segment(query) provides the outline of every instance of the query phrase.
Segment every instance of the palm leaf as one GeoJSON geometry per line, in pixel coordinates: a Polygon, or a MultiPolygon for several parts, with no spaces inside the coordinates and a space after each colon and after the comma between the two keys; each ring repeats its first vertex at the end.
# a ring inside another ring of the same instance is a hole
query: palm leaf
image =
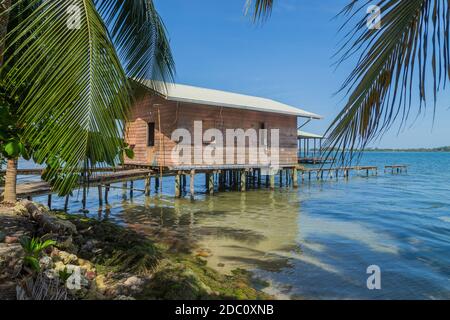
{"type": "MultiPolygon", "coordinates": [[[[449,2],[444,0],[381,0],[378,4],[382,12],[382,26],[380,30],[367,28],[366,23],[367,16],[358,21],[353,29],[347,33],[338,63],[341,63],[355,54],[359,54],[357,65],[345,81],[340,91],[348,96],[347,103],[329,127],[327,134],[329,140],[325,146],[328,150],[328,157],[336,149],[349,151],[340,153],[340,160],[351,160],[356,150],[362,149],[369,143],[380,137],[399,119],[401,127],[405,124],[412,108],[415,107],[419,113],[426,108],[427,94],[427,78],[431,76],[432,80],[431,92],[435,103],[438,91],[443,87],[450,74],[449,64],[450,58],[449,43],[449,2]],[[417,99],[412,97],[417,93],[417,99]]],[[[355,10],[359,12],[366,9],[367,1],[354,1],[342,11],[349,16],[346,25],[353,25],[351,21],[355,16],[355,10]],[[356,3],[363,4],[355,9],[356,3]]]]}
{"type": "MultiPolygon", "coordinates": [[[[28,93],[21,107],[22,122],[30,124],[25,127],[25,136],[31,143],[33,147],[39,149],[37,161],[42,163],[56,154],[62,161],[63,174],[78,171],[83,167],[86,158],[90,156],[96,157],[96,153],[113,153],[117,149],[111,138],[120,136],[121,129],[117,125],[116,120],[124,120],[130,103],[128,81],[102,20],[92,2],[87,0],[77,0],[69,2],[62,0],[40,2],[38,6],[27,19],[16,27],[20,32],[11,44],[20,43],[13,68],[6,76],[19,84],[26,81],[33,84],[28,88],[28,93]],[[67,11],[70,4],[80,9],[80,29],[71,29],[67,27],[67,11]],[[34,36],[25,38],[31,31],[34,36]]],[[[57,180],[55,188],[66,191],[64,185],[67,180],[57,180]]],[[[59,171],[50,169],[47,176],[57,176],[59,171]]]]}
{"type": "Polygon", "coordinates": [[[252,16],[254,21],[269,17],[271,13],[273,6],[273,1],[275,0],[247,0],[246,3],[246,14],[247,14],[252,11],[252,16]]]}
{"type": "Polygon", "coordinates": [[[145,83],[153,85],[154,89],[161,89],[161,84],[174,80],[174,74],[175,70],[174,63],[166,33],[165,27],[151,0],[141,0],[137,1],[133,0],[122,1],[112,0],[94,0],[100,14],[108,27],[114,45],[124,66],[125,71],[129,77],[141,82],[145,80],[153,80],[145,83]]]}
{"type": "Polygon", "coordinates": [[[6,76],[10,83],[32,83],[20,108],[21,121],[27,124],[24,135],[37,151],[34,156],[35,162],[53,163],[46,172],[45,179],[54,183],[54,187],[62,194],[68,194],[76,181],[75,176],[88,167],[98,164],[99,158],[109,163],[116,161],[117,150],[122,148],[121,131],[132,99],[129,78],[166,80],[174,75],[173,62],[164,28],[150,0],[133,1],[85,0],[64,1],[18,0],[15,5],[26,2],[27,15],[8,35],[6,53],[9,58],[4,65],[9,67],[6,76]],[[78,8],[80,13],[80,29],[67,28],[69,6],[78,8]]]}

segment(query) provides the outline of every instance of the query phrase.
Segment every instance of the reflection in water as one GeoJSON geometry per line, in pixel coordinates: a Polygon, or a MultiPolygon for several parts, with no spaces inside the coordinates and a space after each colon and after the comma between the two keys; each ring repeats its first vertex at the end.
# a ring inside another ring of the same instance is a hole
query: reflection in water
{"type": "MultiPolygon", "coordinates": [[[[209,265],[222,272],[228,272],[236,266],[252,270],[260,277],[271,283],[271,289],[281,297],[324,298],[419,299],[450,298],[450,191],[448,185],[449,178],[450,154],[369,153],[366,164],[382,166],[386,164],[405,163],[411,165],[408,175],[380,175],[376,177],[353,177],[348,180],[313,181],[302,184],[298,190],[283,188],[273,191],[223,192],[211,197],[198,193],[195,201],[173,198],[173,181],[165,180],[163,194],[146,198],[137,192],[132,202],[128,195],[116,190],[110,193],[110,204],[98,212],[99,218],[106,218],[133,228],[165,243],[174,251],[189,252],[206,257],[209,265]],[[368,290],[366,268],[372,264],[379,265],[382,273],[382,290],[368,290]]],[[[97,216],[97,200],[95,191],[89,195],[88,203],[92,216],[97,216]]],[[[81,205],[79,199],[71,199],[71,212],[77,212],[81,205]]],[[[63,199],[55,199],[54,207],[63,207],[63,199]]],[[[203,188],[199,177],[196,191],[203,188]]],[[[135,182],[136,188],[143,189],[139,182],[135,182]]]]}
{"type": "Polygon", "coordinates": [[[241,267],[253,269],[257,268],[274,272],[289,267],[289,252],[297,248],[296,241],[299,232],[297,223],[299,208],[299,201],[295,193],[279,193],[275,201],[275,192],[267,191],[258,192],[238,193],[227,192],[214,197],[209,197],[204,200],[192,202],[186,199],[166,199],[172,203],[160,203],[161,198],[146,202],[144,206],[127,205],[120,216],[124,223],[137,230],[166,243],[174,250],[191,251],[197,249],[213,253],[208,259],[211,266],[219,266],[223,272],[228,272],[234,268],[241,267]]]}

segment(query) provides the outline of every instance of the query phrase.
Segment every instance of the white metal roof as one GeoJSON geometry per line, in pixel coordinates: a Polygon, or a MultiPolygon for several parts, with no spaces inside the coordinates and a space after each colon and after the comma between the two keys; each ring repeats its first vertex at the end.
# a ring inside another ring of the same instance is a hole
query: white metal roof
{"type": "MultiPolygon", "coordinates": [[[[162,88],[156,90],[168,100],[173,101],[202,104],[216,106],[243,109],[281,114],[296,115],[294,116],[316,119],[322,119],[322,116],[288,105],[269,99],[223,91],[192,86],[179,84],[168,84],[165,91],[162,86],[156,86],[162,88]]],[[[150,88],[154,88],[154,85],[149,81],[145,84],[150,88]]]]}
{"type": "Polygon", "coordinates": [[[315,138],[319,139],[323,139],[324,137],[323,135],[319,135],[303,131],[299,130],[298,129],[298,134],[297,132],[298,138],[306,138],[311,139],[315,138]]]}

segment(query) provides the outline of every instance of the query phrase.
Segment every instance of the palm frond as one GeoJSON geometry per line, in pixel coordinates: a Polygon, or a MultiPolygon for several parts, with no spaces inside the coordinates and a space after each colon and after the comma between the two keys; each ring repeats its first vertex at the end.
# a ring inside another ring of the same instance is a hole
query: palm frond
{"type": "Polygon", "coordinates": [[[59,0],[46,1],[40,0],[16,0],[10,10],[19,10],[14,28],[8,32],[5,56],[7,60],[2,68],[3,75],[15,90],[18,84],[27,83],[27,93],[20,108],[21,122],[26,124],[25,137],[35,149],[34,160],[40,163],[46,163],[48,167],[43,178],[50,182],[62,194],[67,194],[78,180],[80,173],[100,163],[112,165],[120,160],[120,153],[125,147],[121,138],[123,122],[126,118],[132,98],[130,78],[137,80],[154,80],[155,87],[173,79],[174,63],[164,26],[151,0],[75,0],[71,1],[59,0]],[[70,27],[73,18],[78,18],[79,26],[70,27]]]}
{"type": "Polygon", "coordinates": [[[124,1],[110,0],[94,0],[95,5],[106,24],[111,35],[112,41],[124,66],[127,76],[139,82],[147,81],[146,83],[154,86],[154,89],[160,89],[161,84],[172,81],[174,78],[175,66],[168,39],[167,39],[165,27],[151,0],[128,0],[124,1]]]}
{"type": "Polygon", "coordinates": [[[247,0],[246,3],[246,9],[245,11],[247,15],[250,11],[251,12],[253,20],[255,21],[266,18],[271,15],[274,0],[247,0]]]}
{"type": "MultiPolygon", "coordinates": [[[[39,150],[35,159],[39,162],[45,162],[56,157],[62,166],[50,167],[47,173],[49,179],[58,175],[69,176],[81,170],[89,158],[97,158],[104,154],[111,154],[117,151],[117,141],[113,138],[120,137],[122,130],[117,122],[125,119],[130,103],[130,89],[127,78],[106,27],[93,2],[89,0],[74,0],[69,2],[64,0],[41,1],[33,0],[28,2],[36,8],[8,34],[14,35],[5,51],[12,50],[6,63],[14,61],[6,77],[13,83],[30,83],[26,97],[21,106],[21,121],[27,124],[24,135],[34,148],[39,150]],[[68,28],[68,18],[69,6],[74,6],[79,9],[80,29],[68,28]]],[[[55,189],[67,191],[74,179],[57,179],[55,189]]]]}
{"type": "MultiPolygon", "coordinates": [[[[400,118],[400,127],[406,123],[411,110],[415,107],[419,113],[426,108],[428,91],[432,92],[434,103],[438,92],[443,87],[450,76],[449,2],[445,0],[381,0],[378,4],[382,11],[381,29],[370,29],[366,27],[367,15],[358,21],[354,29],[347,33],[339,64],[353,55],[359,54],[357,65],[345,81],[340,91],[348,96],[347,103],[332,123],[327,132],[329,139],[325,147],[331,155],[333,149],[348,150],[340,154],[341,160],[352,158],[354,151],[363,148],[372,141],[380,137],[400,118]],[[427,86],[428,77],[432,77],[432,86],[427,86]],[[414,93],[418,95],[417,99],[413,98],[414,93]]],[[[343,12],[352,18],[355,14],[353,10],[357,2],[366,4],[368,0],[360,1],[353,0],[343,12]]],[[[367,8],[363,5],[357,9],[360,13],[367,8]]]]}

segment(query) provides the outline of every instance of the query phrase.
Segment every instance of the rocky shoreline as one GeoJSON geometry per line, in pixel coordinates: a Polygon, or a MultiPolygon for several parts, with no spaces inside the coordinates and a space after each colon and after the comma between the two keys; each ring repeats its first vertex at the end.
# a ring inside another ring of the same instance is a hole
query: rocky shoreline
{"type": "Polygon", "coordinates": [[[274,298],[257,289],[267,284],[254,280],[250,273],[239,269],[233,271],[231,275],[223,275],[208,267],[205,259],[188,253],[175,253],[162,243],[156,243],[145,236],[134,231],[114,224],[110,222],[91,219],[81,215],[71,215],[60,212],[51,212],[45,206],[24,200],[12,207],[0,207],[0,299],[85,299],[89,300],[104,299],[119,300],[152,299],[267,299],[274,298]],[[32,245],[45,248],[40,251],[29,249],[32,245]],[[31,263],[35,255],[39,265],[31,263]]]}

